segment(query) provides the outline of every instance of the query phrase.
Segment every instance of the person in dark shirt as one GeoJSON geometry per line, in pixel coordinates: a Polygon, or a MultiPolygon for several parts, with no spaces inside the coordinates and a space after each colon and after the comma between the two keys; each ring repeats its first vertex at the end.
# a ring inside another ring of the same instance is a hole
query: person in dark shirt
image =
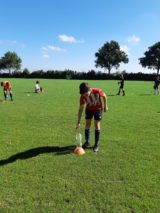
{"type": "Polygon", "coordinates": [[[119,90],[117,94],[118,95],[120,95],[121,91],[123,92],[123,96],[125,96],[124,83],[124,78],[122,74],[120,76],[120,81],[118,82],[119,86],[119,90]]]}
{"type": "Polygon", "coordinates": [[[159,91],[160,80],[159,76],[157,76],[154,82],[154,88],[153,86],[154,90],[154,94],[160,94],[159,91]]]}

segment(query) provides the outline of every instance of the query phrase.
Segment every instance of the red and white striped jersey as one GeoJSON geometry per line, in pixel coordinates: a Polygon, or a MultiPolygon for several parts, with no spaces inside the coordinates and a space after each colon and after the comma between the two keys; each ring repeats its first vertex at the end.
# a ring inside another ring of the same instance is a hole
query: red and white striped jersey
{"type": "Polygon", "coordinates": [[[11,88],[11,83],[8,81],[4,81],[3,84],[4,89],[8,89],[11,88]]]}
{"type": "Polygon", "coordinates": [[[80,105],[86,104],[86,108],[90,110],[102,109],[102,105],[101,98],[99,98],[105,96],[105,94],[101,89],[97,88],[90,88],[90,92],[89,96],[85,97],[87,96],[81,95],[80,98],[80,105]]]}

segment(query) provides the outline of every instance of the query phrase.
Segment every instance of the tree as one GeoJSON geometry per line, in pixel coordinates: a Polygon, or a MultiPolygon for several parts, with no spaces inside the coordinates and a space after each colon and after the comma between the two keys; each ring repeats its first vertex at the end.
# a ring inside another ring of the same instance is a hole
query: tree
{"type": "Polygon", "coordinates": [[[17,71],[21,68],[21,63],[22,61],[15,52],[11,52],[9,51],[4,54],[4,55],[0,60],[0,70],[8,70],[9,72],[10,75],[12,71],[16,72],[17,71]]]}
{"type": "Polygon", "coordinates": [[[95,61],[96,65],[94,66],[98,67],[99,65],[99,67],[107,69],[109,74],[110,74],[112,68],[115,67],[117,69],[120,65],[121,62],[126,63],[128,63],[129,60],[127,54],[123,51],[121,50],[119,45],[118,42],[114,41],[109,42],[111,43],[107,42],[95,53],[95,55],[97,59],[95,61]]]}
{"type": "Polygon", "coordinates": [[[23,77],[26,78],[30,75],[28,74],[30,74],[28,69],[26,68],[25,68],[22,73],[23,77]]]}
{"type": "Polygon", "coordinates": [[[143,67],[145,68],[148,67],[148,69],[156,69],[157,71],[157,75],[159,75],[160,65],[160,42],[158,42],[148,48],[149,50],[144,53],[145,56],[141,58],[139,58],[139,62],[142,66],[143,67]]]}

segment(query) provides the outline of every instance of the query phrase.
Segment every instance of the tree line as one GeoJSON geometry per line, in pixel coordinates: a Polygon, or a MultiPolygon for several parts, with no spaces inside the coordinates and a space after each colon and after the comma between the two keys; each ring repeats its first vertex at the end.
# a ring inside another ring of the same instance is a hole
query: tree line
{"type": "Polygon", "coordinates": [[[124,71],[120,72],[118,71],[114,73],[110,74],[103,72],[100,71],[96,72],[95,70],[91,70],[87,72],[80,72],[69,70],[60,71],[56,70],[49,70],[47,71],[39,70],[31,72],[30,72],[26,69],[25,69],[22,71],[14,72],[10,74],[8,73],[0,73],[0,77],[3,78],[26,78],[45,79],[62,79],[81,80],[117,80],[120,78],[120,74],[123,74],[125,80],[131,80],[150,81],[154,81],[157,75],[156,73],[149,74],[141,73],[142,72],[136,73],[128,73],[124,71]]]}
{"type": "MultiPolygon", "coordinates": [[[[99,72],[97,73],[96,74],[94,70],[89,71],[86,73],[79,73],[75,71],[68,70],[62,71],[64,72],[59,71],[55,71],[53,70],[45,72],[43,70],[37,71],[30,73],[27,68],[20,72],[22,60],[21,59],[15,52],[11,52],[9,51],[6,53],[4,55],[0,60],[0,68],[1,74],[2,72],[7,70],[9,75],[16,76],[27,77],[42,76],[48,78],[62,78],[75,79],[79,78],[79,79],[86,77],[90,76],[91,80],[98,76],[98,79],[105,78],[103,79],[109,78],[113,78],[114,75],[111,76],[113,77],[109,77],[113,68],[118,69],[121,63],[128,63],[129,61],[128,55],[122,50],[121,49],[119,43],[115,41],[109,41],[111,42],[106,42],[95,54],[96,59],[95,62],[95,66],[103,68],[108,71],[108,75],[106,75],[104,71],[104,73],[99,72]]],[[[139,63],[142,67],[151,69],[156,70],[156,74],[159,75],[160,65],[160,42],[158,42],[151,46],[150,46],[146,52],[144,52],[144,56],[138,59],[139,63]]],[[[126,75],[130,76],[130,73],[126,75]]]]}

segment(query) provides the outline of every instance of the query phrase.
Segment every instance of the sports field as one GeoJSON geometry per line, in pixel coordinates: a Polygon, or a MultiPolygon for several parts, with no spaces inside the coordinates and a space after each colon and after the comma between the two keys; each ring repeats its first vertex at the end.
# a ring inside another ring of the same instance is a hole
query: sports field
{"type": "MultiPolygon", "coordinates": [[[[3,92],[1,87],[0,96],[0,212],[28,212],[78,213],[139,213],[143,212],[160,213],[160,99],[160,95],[153,95],[153,82],[149,82],[125,81],[126,96],[116,96],[118,89],[118,85],[116,81],[88,81],[91,87],[98,87],[103,89],[107,93],[109,111],[103,114],[102,127],[99,152],[96,154],[92,151],[92,147],[86,150],[86,154],[82,156],[78,156],[73,153],[73,147],[77,141],[75,141],[77,114],[79,103],[79,85],[83,81],[61,80],[50,80],[40,79],[40,83],[44,88],[45,92],[42,94],[34,94],[34,86],[37,79],[0,79],[0,81],[5,80],[9,80],[12,84],[14,102],[9,101],[3,102],[3,92]]],[[[92,125],[91,132],[91,140],[93,146],[94,143],[94,129],[92,125]]],[[[83,115],[80,132],[83,134],[85,120],[83,115]]]]}

